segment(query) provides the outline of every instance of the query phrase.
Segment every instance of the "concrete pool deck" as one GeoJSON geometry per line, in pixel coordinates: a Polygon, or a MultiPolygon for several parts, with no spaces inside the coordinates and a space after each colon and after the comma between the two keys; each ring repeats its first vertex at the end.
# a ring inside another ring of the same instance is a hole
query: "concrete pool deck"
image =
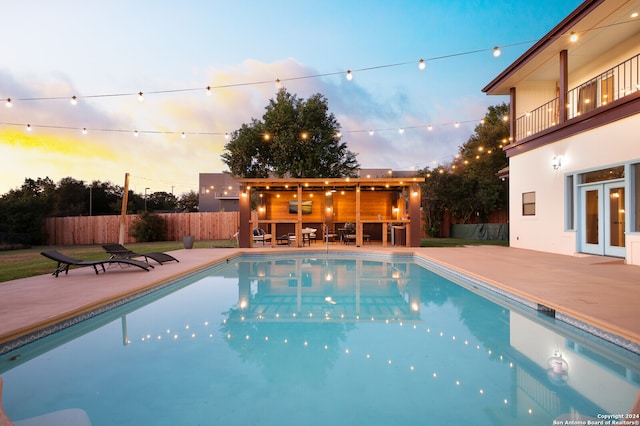
{"type": "MultiPolygon", "coordinates": [[[[398,253],[411,253],[455,271],[482,281],[507,292],[545,306],[576,320],[633,343],[637,348],[640,343],[640,267],[625,265],[622,259],[589,255],[567,256],[506,247],[482,246],[451,248],[417,248],[366,246],[360,247],[337,245],[329,245],[330,253],[343,252],[357,253],[364,252],[385,254],[398,253]]],[[[139,269],[113,267],[97,276],[92,268],[78,268],[56,278],[49,274],[0,283],[0,353],[7,352],[21,339],[38,331],[138,292],[152,288],[181,276],[240,254],[277,253],[311,251],[324,251],[325,246],[317,244],[305,248],[282,247],[257,247],[252,249],[222,248],[179,250],[170,253],[181,261],[157,265],[148,272],[139,269]]]]}

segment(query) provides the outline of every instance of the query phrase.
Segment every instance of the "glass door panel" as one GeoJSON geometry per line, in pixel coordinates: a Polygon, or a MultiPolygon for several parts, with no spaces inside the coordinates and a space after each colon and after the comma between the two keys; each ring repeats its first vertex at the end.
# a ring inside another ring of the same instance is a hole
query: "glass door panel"
{"type": "Polygon", "coordinates": [[[585,198],[585,239],[586,243],[595,245],[599,244],[599,215],[599,189],[592,190],[586,190],[584,200],[585,198]]]}
{"type": "Polygon", "coordinates": [[[605,231],[607,237],[604,249],[605,255],[620,256],[624,257],[626,255],[625,250],[625,188],[619,184],[605,184],[604,187],[608,196],[606,201],[608,204],[605,208],[605,212],[607,227],[605,231]]]}

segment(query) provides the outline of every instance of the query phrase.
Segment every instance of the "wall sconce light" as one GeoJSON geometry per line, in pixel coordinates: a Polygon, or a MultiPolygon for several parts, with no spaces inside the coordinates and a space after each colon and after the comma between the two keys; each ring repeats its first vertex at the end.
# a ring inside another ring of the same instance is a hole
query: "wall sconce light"
{"type": "Polygon", "coordinates": [[[553,157],[552,162],[552,166],[554,170],[560,169],[562,161],[562,157],[557,155],[553,157]]]}

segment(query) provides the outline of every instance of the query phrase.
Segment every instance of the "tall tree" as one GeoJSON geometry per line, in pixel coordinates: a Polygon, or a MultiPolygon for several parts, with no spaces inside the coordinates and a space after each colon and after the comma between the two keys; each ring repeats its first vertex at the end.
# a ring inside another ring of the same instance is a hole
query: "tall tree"
{"type": "Polygon", "coordinates": [[[44,225],[45,219],[53,209],[55,185],[49,177],[43,179],[39,178],[36,180],[26,178],[24,183],[20,189],[12,190],[0,198],[0,224],[11,233],[21,233],[30,234],[33,243],[42,243],[46,237],[44,233],[44,225]]]}
{"type": "Polygon", "coordinates": [[[178,209],[183,212],[198,212],[199,200],[198,194],[192,190],[187,193],[183,193],[178,201],[178,209]]]}
{"type": "Polygon", "coordinates": [[[509,135],[509,124],[502,118],[509,113],[509,105],[503,104],[489,107],[483,122],[475,127],[475,132],[459,150],[455,160],[434,170],[426,169],[421,173],[426,179],[423,185],[423,210],[426,216],[427,232],[434,236],[440,234],[440,223],[444,212],[448,210],[458,223],[470,223],[476,220],[485,221],[490,214],[497,210],[508,208],[508,190],[507,183],[500,180],[497,176],[498,171],[507,166],[508,162],[503,148],[509,135]]]}
{"type": "Polygon", "coordinates": [[[305,100],[280,89],[275,99],[271,99],[262,120],[252,119],[251,124],[243,124],[241,128],[233,132],[231,140],[225,147],[226,152],[222,155],[222,159],[229,168],[233,175],[243,177],[266,177],[272,174],[279,177],[339,177],[354,176],[359,166],[356,160],[356,154],[348,150],[346,142],[342,141],[339,135],[340,127],[333,114],[329,112],[327,99],[320,94],[316,94],[305,100]]]}

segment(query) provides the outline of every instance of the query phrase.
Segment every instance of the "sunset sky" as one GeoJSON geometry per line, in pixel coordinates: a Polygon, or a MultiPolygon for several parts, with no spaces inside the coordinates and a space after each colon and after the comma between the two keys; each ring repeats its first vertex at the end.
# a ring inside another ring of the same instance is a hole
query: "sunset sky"
{"type": "Polygon", "coordinates": [[[131,189],[138,193],[164,191],[180,194],[198,189],[198,174],[226,171],[220,158],[227,140],[223,137],[254,118],[261,119],[266,105],[276,92],[276,78],[291,92],[305,98],[315,93],[323,94],[342,128],[343,137],[363,168],[387,168],[409,170],[449,162],[469,137],[489,106],[509,101],[505,98],[485,96],[481,89],[581,3],[577,0],[532,0],[456,1],[447,0],[345,1],[217,1],[112,0],[108,2],[77,0],[7,2],[2,8],[0,78],[0,195],[21,186],[25,178],[49,177],[56,182],[68,176],[88,182],[98,180],[123,185],[125,172],[131,174],[131,189]],[[493,58],[493,46],[501,46],[502,56],[493,58]],[[426,70],[418,70],[419,59],[427,61],[426,70]],[[353,70],[353,81],[345,78],[347,69],[353,70]],[[143,92],[144,100],[139,102],[137,92],[143,92]],[[10,97],[12,108],[4,107],[10,97]],[[208,96],[206,86],[214,87],[208,96]]]}

